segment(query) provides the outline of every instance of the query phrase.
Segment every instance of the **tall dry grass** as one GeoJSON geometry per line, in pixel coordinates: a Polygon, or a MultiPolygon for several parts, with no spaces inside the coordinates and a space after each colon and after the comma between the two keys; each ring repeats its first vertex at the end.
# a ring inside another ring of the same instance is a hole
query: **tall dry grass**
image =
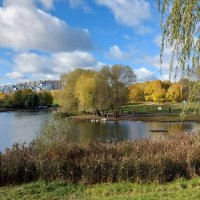
{"type": "Polygon", "coordinates": [[[77,144],[71,141],[63,140],[55,145],[48,146],[48,148],[39,148],[35,142],[27,146],[23,145],[15,144],[12,148],[7,150],[0,154],[0,184],[3,185],[17,183],[27,182],[35,180],[44,180],[48,181],[55,180],[62,180],[68,183],[83,183],[90,184],[125,181],[140,182],[168,182],[178,178],[185,178],[189,179],[200,175],[200,139],[198,135],[189,135],[186,134],[182,135],[169,136],[165,138],[156,140],[148,139],[137,141],[129,141],[117,143],[112,143],[90,142],[83,144],[77,144]]]}

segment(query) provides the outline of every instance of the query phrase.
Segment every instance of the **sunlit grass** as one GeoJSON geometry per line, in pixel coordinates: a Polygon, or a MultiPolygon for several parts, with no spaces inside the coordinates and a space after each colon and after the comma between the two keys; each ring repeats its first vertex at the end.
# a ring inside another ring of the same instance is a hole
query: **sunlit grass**
{"type": "Polygon", "coordinates": [[[151,200],[159,199],[166,200],[171,199],[182,200],[186,200],[190,199],[194,200],[200,198],[200,178],[196,178],[188,181],[186,180],[179,180],[172,183],[164,184],[158,184],[154,183],[148,184],[142,184],[126,182],[112,184],[86,185],[74,185],[66,184],[63,182],[52,182],[48,183],[42,182],[36,182],[22,185],[18,186],[9,186],[0,188],[0,194],[1,200],[15,199],[18,200],[31,200],[35,199],[42,200],[48,200],[52,199],[59,200],[87,200],[91,199],[98,200],[104,199],[105,200],[128,200],[133,199],[137,200],[141,199],[146,200],[151,200]]]}
{"type": "MultiPolygon", "coordinates": [[[[169,106],[171,109],[171,113],[175,113],[180,114],[182,111],[184,107],[184,104],[182,103],[159,103],[151,103],[145,102],[147,103],[139,103],[131,104],[123,106],[122,107],[123,111],[126,113],[130,111],[135,111],[141,113],[146,113],[150,114],[155,113],[169,113],[169,106]],[[158,110],[158,107],[162,107],[162,110],[158,110]]],[[[186,111],[192,113],[195,109],[195,104],[193,103],[191,103],[189,109],[186,111]]]]}

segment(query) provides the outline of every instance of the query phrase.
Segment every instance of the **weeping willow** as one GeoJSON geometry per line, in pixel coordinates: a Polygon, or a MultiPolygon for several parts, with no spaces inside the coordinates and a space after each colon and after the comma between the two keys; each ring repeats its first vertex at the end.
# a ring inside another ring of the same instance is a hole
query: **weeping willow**
{"type": "MultiPolygon", "coordinates": [[[[191,84],[189,98],[184,110],[188,109],[189,105],[192,101],[196,103],[196,108],[200,108],[199,104],[200,96],[200,33],[200,0],[157,0],[158,6],[161,13],[161,20],[162,38],[160,56],[161,67],[165,48],[172,47],[172,51],[169,69],[170,79],[173,73],[175,77],[181,72],[181,77],[187,77],[196,84],[191,84]]],[[[199,111],[200,109],[195,109],[199,111]]]]}

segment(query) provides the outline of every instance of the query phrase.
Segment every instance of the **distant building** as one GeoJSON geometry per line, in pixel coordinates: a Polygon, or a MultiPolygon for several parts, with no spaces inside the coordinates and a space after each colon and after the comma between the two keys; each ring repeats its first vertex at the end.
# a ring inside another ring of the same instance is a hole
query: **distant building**
{"type": "Polygon", "coordinates": [[[0,85],[0,92],[7,93],[15,92],[15,91],[27,89],[31,89],[31,90],[39,92],[39,91],[44,90],[50,91],[53,90],[61,90],[63,89],[63,85],[62,81],[58,80],[47,80],[43,81],[41,80],[39,81],[33,81],[21,83],[17,83],[16,85],[0,85]]]}

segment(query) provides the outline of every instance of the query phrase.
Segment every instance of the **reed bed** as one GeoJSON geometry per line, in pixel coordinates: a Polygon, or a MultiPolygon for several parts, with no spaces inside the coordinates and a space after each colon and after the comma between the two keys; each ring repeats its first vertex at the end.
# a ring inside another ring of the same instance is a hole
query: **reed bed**
{"type": "Polygon", "coordinates": [[[81,183],[86,184],[109,183],[125,181],[138,182],[169,182],[179,178],[183,178],[190,179],[200,175],[200,139],[198,135],[180,134],[158,139],[147,139],[136,141],[127,141],[116,143],[91,142],[80,144],[71,141],[63,140],[46,148],[37,145],[37,141],[27,145],[14,144],[12,148],[6,150],[0,154],[0,185],[24,183],[39,180],[51,181],[58,180],[76,184],[81,183]]]}

